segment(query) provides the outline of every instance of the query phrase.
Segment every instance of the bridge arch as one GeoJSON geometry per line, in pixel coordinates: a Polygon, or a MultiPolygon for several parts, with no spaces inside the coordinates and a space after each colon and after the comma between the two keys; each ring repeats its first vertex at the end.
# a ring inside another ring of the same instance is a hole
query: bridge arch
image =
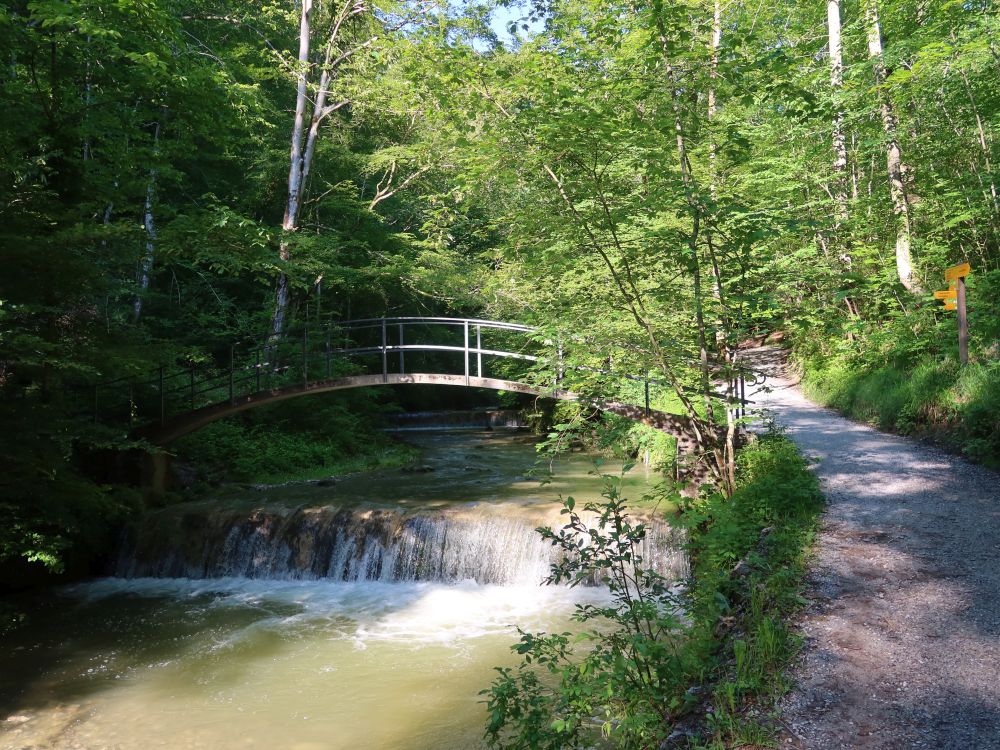
{"type": "Polygon", "coordinates": [[[271,390],[263,390],[199,408],[166,420],[162,424],[140,428],[135,434],[154,444],[164,446],[215,421],[261,406],[304,396],[337,391],[388,385],[433,385],[476,388],[525,394],[565,401],[582,401],[602,411],[613,413],[671,434],[686,445],[694,426],[689,418],[620,402],[581,399],[578,394],[565,390],[541,387],[515,381],[485,377],[435,373],[387,373],[356,375],[310,382],[271,390]]]}

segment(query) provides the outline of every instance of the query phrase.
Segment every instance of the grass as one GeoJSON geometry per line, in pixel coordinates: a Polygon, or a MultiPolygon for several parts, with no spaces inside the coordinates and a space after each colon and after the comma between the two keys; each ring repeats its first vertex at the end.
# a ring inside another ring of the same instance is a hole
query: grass
{"type": "Polygon", "coordinates": [[[804,362],[803,388],[807,396],[852,418],[888,431],[928,438],[987,466],[1000,467],[1000,361],[979,361],[962,368],[952,359],[924,359],[907,366],[889,364],[873,368],[858,367],[843,359],[812,359],[804,362]]]}
{"type": "Polygon", "coordinates": [[[779,434],[768,434],[740,452],[740,485],[729,501],[717,496],[705,497],[686,510],[682,518],[690,525],[695,629],[688,647],[701,650],[706,683],[711,686],[710,712],[705,715],[702,734],[691,746],[708,750],[770,744],[776,734],[772,716],[776,700],[789,687],[783,674],[801,645],[790,624],[802,606],[807,559],[824,502],[816,480],[792,443],[779,434]]]}

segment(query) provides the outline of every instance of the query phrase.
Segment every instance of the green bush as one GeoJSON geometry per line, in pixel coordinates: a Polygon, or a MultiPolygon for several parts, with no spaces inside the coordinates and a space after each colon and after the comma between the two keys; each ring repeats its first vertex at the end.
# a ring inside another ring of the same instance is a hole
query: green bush
{"type": "Polygon", "coordinates": [[[800,605],[806,554],[822,504],[817,482],[791,443],[779,435],[768,435],[744,448],[739,455],[739,487],[730,500],[717,494],[682,503],[681,521],[688,529],[693,576],[682,596],[644,564],[635,547],[646,527],[631,517],[614,478],[606,477],[605,501],[584,506],[599,515],[602,524],[583,524],[570,497],[562,510],[568,521],[560,530],[538,530],[563,552],[563,561],[553,567],[549,582],[575,584],[598,577],[608,582],[614,602],[606,607],[579,606],[575,618],[585,628],[581,633],[524,634],[514,649],[522,658],[515,668],[498,668],[498,676],[485,694],[489,717],[486,736],[491,747],[531,750],[589,747],[656,748],[701,702],[692,688],[710,684],[714,709],[703,721],[707,748],[770,740],[772,729],[744,716],[746,707],[773,699],[784,687],[782,673],[797,646],[785,623],[800,605]],[[747,570],[734,576],[738,564],[747,570]]]}
{"type": "Polygon", "coordinates": [[[362,392],[350,401],[341,394],[311,397],[249,412],[242,416],[213,423],[179,441],[175,447],[179,457],[196,465],[207,479],[272,482],[328,475],[405,462],[413,457],[413,450],[392,440],[377,429],[383,409],[374,394],[362,392]]]}

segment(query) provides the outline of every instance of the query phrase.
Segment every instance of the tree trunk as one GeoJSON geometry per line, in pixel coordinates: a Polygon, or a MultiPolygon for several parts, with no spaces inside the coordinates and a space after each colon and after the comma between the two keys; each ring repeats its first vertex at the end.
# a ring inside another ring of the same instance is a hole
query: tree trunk
{"type": "Polygon", "coordinates": [[[868,26],[868,40],[869,54],[872,62],[875,82],[880,102],[880,110],[887,141],[887,165],[891,197],[894,212],[897,217],[897,236],[895,248],[897,275],[900,282],[911,293],[917,294],[923,291],[914,274],[911,248],[912,226],[907,181],[908,168],[904,163],[898,137],[898,126],[891,99],[885,88],[887,75],[883,55],[882,36],[876,0],[867,0],[865,10],[868,26]]]}
{"type": "MultiPolygon", "coordinates": [[[[290,260],[290,244],[286,235],[297,230],[303,185],[303,170],[304,166],[303,141],[305,126],[305,116],[308,94],[309,61],[311,33],[312,0],[302,0],[301,12],[298,63],[299,67],[296,91],[296,104],[290,152],[290,165],[285,209],[282,226],[282,237],[279,247],[279,259],[283,262],[290,260]]],[[[285,272],[281,271],[278,278],[274,313],[272,318],[271,335],[275,338],[280,337],[283,332],[289,299],[289,282],[285,272]]]]}
{"type": "MultiPolygon", "coordinates": [[[[157,236],[154,217],[154,205],[157,175],[156,167],[150,168],[144,205],[143,224],[146,234],[145,251],[138,274],[138,287],[133,306],[133,318],[136,323],[140,320],[145,294],[149,286],[151,273],[155,257],[155,247],[157,236]]],[[[154,154],[157,150],[161,127],[161,123],[157,120],[154,130],[154,154]]],[[[110,220],[112,206],[110,203],[105,210],[105,224],[110,220]]]]}
{"type": "MultiPolygon", "coordinates": [[[[721,0],[714,0],[712,30],[710,45],[710,85],[707,100],[707,112],[709,121],[714,120],[717,110],[717,97],[716,84],[718,77],[719,49],[721,45],[721,38],[722,34],[721,21],[722,15],[721,0]]],[[[711,190],[713,197],[715,196],[717,175],[716,170],[717,144],[713,135],[713,139],[710,146],[711,176],[711,190]]]]}
{"type": "MultiPolygon", "coordinates": [[[[686,137],[682,114],[679,87],[670,58],[666,32],[660,19],[656,19],[661,24],[659,30],[666,77],[670,90],[670,97],[674,120],[676,150],[686,202],[692,224],[688,237],[689,253],[695,311],[695,320],[699,354],[700,384],[706,410],[706,422],[714,424],[714,417],[711,392],[711,380],[708,361],[708,339],[704,308],[704,297],[698,248],[703,211],[696,189],[687,150],[686,137]]],[[[732,481],[734,469],[733,457],[726,448],[715,445],[708,448],[714,464],[712,471],[721,488],[729,495],[733,489],[732,481]]]]}
{"type": "MultiPolygon", "coordinates": [[[[373,35],[363,43],[333,59],[337,41],[347,21],[364,13],[367,7],[358,0],[346,0],[331,22],[308,129],[306,129],[306,110],[309,99],[310,57],[310,40],[312,21],[313,0],[302,0],[298,62],[299,72],[297,84],[295,118],[291,140],[290,165],[286,206],[282,227],[283,236],[279,248],[280,261],[289,261],[291,253],[288,235],[299,228],[302,202],[322,122],[334,112],[349,104],[347,100],[328,105],[327,100],[334,73],[340,65],[358,51],[372,45],[379,38],[373,35]]],[[[279,338],[283,332],[290,294],[288,277],[283,271],[279,274],[271,333],[272,338],[279,338]]]]}
{"type": "Polygon", "coordinates": [[[847,179],[848,156],[843,124],[844,114],[840,101],[843,84],[843,58],[841,36],[841,17],[840,0],[828,0],[827,5],[829,49],[831,72],[831,91],[834,109],[833,117],[834,183],[834,196],[836,207],[838,224],[846,221],[848,215],[847,208],[847,179]]]}

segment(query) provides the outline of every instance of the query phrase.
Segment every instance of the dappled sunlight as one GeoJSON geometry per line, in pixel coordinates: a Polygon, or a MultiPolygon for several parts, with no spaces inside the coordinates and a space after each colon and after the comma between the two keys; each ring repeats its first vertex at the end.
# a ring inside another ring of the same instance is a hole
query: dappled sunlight
{"type": "Polygon", "coordinates": [[[1000,584],[1000,476],[907,438],[884,434],[816,406],[778,378],[770,391],[754,394],[759,409],[771,414],[810,459],[829,501],[811,575],[809,597],[813,601],[801,626],[807,639],[803,663],[792,673],[799,686],[787,699],[786,711],[797,738],[808,747],[896,748],[902,736],[908,748],[982,748],[981,738],[1000,734],[1000,609],[996,603],[1000,584]]]}

